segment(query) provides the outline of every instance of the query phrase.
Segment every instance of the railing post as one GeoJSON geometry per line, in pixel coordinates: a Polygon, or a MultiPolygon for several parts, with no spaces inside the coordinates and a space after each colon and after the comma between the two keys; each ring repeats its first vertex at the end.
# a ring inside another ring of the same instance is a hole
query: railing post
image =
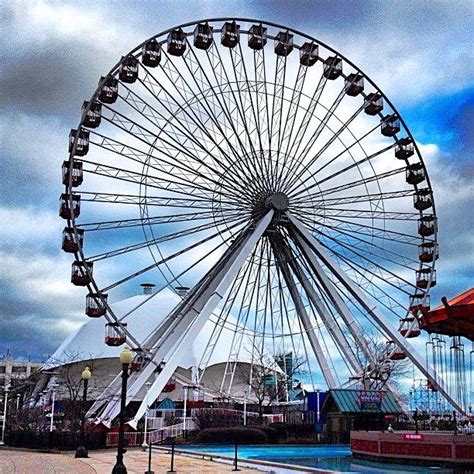
{"type": "Polygon", "coordinates": [[[237,458],[238,448],[237,443],[235,443],[234,450],[234,467],[233,471],[240,471],[240,469],[238,467],[238,456],[237,458]]]}
{"type": "Polygon", "coordinates": [[[150,439],[149,438],[148,449],[148,470],[144,473],[147,474],[154,474],[154,470],[153,472],[151,468],[152,456],[152,443],[150,439]]]}
{"type": "Polygon", "coordinates": [[[174,448],[175,450],[174,442],[172,442],[171,447],[171,462],[170,471],[169,469],[168,474],[171,473],[175,473],[176,471],[174,469],[174,448]]]}

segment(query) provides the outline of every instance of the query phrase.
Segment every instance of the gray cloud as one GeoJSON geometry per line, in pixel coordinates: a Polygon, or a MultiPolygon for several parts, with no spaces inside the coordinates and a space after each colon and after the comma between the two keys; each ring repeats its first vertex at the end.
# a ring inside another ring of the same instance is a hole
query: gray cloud
{"type": "MultiPolygon", "coordinates": [[[[157,2],[18,2],[1,4],[3,45],[0,84],[0,102],[2,106],[1,152],[2,204],[10,213],[0,213],[1,226],[10,230],[2,235],[2,262],[8,257],[0,275],[3,299],[0,304],[0,330],[3,345],[15,346],[17,355],[30,353],[44,354],[52,352],[72,328],[83,321],[84,291],[69,284],[70,259],[58,250],[62,223],[57,217],[57,196],[61,192],[60,167],[66,155],[68,130],[76,125],[82,101],[91,97],[100,76],[106,73],[121,56],[147,37],[178,23],[209,17],[238,15],[270,20],[302,30],[333,46],[367,72],[393,100],[396,105],[413,108],[427,100],[436,101],[442,96],[467,88],[473,82],[469,14],[471,2],[426,2],[314,1],[178,2],[169,0],[157,2]]],[[[441,258],[438,267],[438,285],[433,293],[435,303],[441,295],[460,292],[473,281],[473,267],[467,256],[474,254],[472,235],[473,195],[465,192],[472,183],[464,177],[467,169],[472,170],[472,159],[462,166],[442,148],[426,160],[437,198],[440,221],[441,258]]],[[[456,126],[467,131],[461,138],[463,153],[472,153],[471,113],[467,107],[456,126]]],[[[428,137],[427,143],[437,143],[428,137]]]]}

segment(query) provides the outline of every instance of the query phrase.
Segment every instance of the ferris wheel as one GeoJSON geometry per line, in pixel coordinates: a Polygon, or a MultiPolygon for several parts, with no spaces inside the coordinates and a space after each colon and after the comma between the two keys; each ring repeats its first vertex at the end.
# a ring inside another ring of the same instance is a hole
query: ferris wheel
{"type": "MultiPolygon", "coordinates": [[[[407,340],[419,336],[418,317],[429,308],[429,291],[436,283],[435,262],[438,257],[436,218],[433,195],[427,171],[413,137],[390,100],[357,66],[326,44],[299,31],[272,23],[246,19],[214,19],[184,24],[155,35],[127,54],[101,80],[91,99],[83,104],[80,124],[69,135],[69,159],[63,163],[64,192],[60,201],[60,216],[68,221],[63,234],[63,250],[75,254],[71,278],[74,285],[87,286],[86,315],[106,318],[106,343],[112,345],[131,344],[140,369],[131,377],[130,400],[154,370],[159,372],[150,395],[158,395],[178,365],[183,350],[209,320],[214,326],[199,366],[202,376],[223,329],[234,331],[219,391],[231,395],[234,371],[244,336],[273,353],[290,352],[304,356],[309,375],[319,371],[330,389],[361,378],[363,369],[359,353],[374,367],[409,358],[454,406],[458,406],[439,378],[407,340]],[[118,315],[108,302],[125,295],[142,278],[155,281],[159,290],[139,306],[143,306],[164,288],[191,288],[159,328],[151,328],[147,339],[138,341],[126,326],[137,307],[118,315]],[[376,362],[364,335],[371,330],[386,341],[386,349],[376,362]]],[[[116,399],[106,409],[109,418],[119,412],[116,399]]],[[[142,404],[135,418],[140,419],[146,407],[142,404]]]]}

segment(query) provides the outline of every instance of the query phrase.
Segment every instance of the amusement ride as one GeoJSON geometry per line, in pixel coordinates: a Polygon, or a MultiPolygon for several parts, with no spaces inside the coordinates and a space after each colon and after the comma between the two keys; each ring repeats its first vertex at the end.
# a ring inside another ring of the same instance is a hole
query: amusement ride
{"type": "MultiPolygon", "coordinates": [[[[71,283],[88,288],[85,313],[90,318],[105,318],[105,343],[112,347],[127,343],[135,353],[126,403],[156,374],[148,394],[155,400],[176,370],[188,347],[209,320],[213,325],[194,379],[186,382],[199,385],[224,327],[234,333],[218,390],[200,386],[210,396],[231,396],[238,354],[250,350],[255,365],[264,350],[271,354],[296,354],[304,359],[304,367],[313,386],[318,372],[327,388],[358,386],[376,388],[385,386],[400,397],[389,376],[395,364],[406,359],[452,409],[467,413],[468,395],[461,362],[462,337],[437,336],[423,337],[420,321],[430,308],[429,290],[436,285],[437,222],[433,192],[424,162],[413,136],[389,98],[362,70],[336,50],[309,35],[281,25],[249,19],[214,19],[180,25],[157,34],[126,54],[100,81],[93,95],[83,104],[80,122],[69,134],[69,159],[62,164],[64,191],[60,199],[60,216],[66,220],[61,248],[74,255],[71,283]],[[138,305],[142,307],[167,287],[181,296],[180,302],[145,339],[137,339],[127,326],[138,306],[121,314],[113,310],[111,302],[129,294],[133,285],[145,279],[157,284],[157,290],[138,305]],[[448,364],[442,361],[442,350],[453,344],[457,347],[458,375],[448,374],[448,364]],[[367,334],[383,342],[383,350],[374,351],[367,334]],[[250,348],[241,341],[252,339],[250,348]]],[[[119,413],[120,376],[115,378],[87,415],[97,422],[110,423],[119,413]]],[[[135,424],[147,411],[144,400],[135,415],[135,424]]]]}

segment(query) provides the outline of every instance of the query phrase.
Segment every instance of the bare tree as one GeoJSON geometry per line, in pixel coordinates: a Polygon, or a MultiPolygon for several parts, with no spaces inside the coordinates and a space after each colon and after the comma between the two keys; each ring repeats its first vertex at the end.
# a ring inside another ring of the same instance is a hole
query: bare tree
{"type": "MultiPolygon", "coordinates": [[[[406,358],[398,360],[388,357],[391,351],[390,346],[395,347],[393,343],[389,346],[386,339],[378,337],[369,331],[364,337],[368,349],[370,354],[370,358],[361,350],[360,345],[353,342],[354,350],[355,354],[362,368],[362,372],[359,376],[364,389],[372,389],[381,390],[385,388],[388,382],[390,382],[397,386],[399,378],[409,373],[410,369],[410,361],[406,358]]],[[[401,353],[400,350],[395,352],[401,353]]]]}

